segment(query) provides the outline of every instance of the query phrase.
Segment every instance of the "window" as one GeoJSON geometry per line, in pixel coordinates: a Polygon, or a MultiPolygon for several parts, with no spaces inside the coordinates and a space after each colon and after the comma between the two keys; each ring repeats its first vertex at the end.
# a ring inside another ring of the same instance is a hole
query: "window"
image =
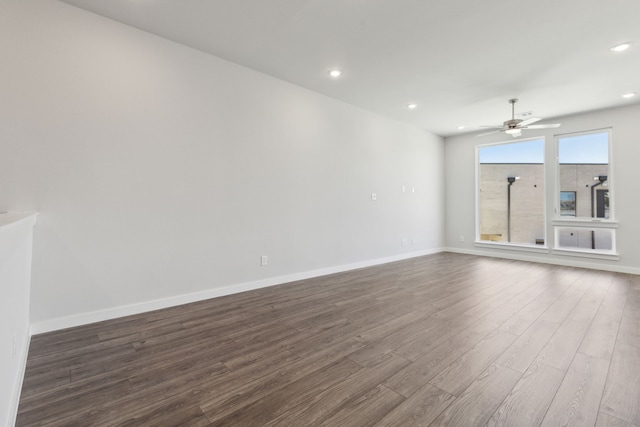
{"type": "Polygon", "coordinates": [[[576,217],[576,191],[560,191],[560,216],[567,216],[576,217]]]}
{"type": "Polygon", "coordinates": [[[581,227],[577,228],[561,227],[556,227],[556,233],[558,240],[555,246],[560,249],[567,249],[571,250],[576,248],[587,249],[598,249],[604,251],[609,251],[613,250],[614,244],[614,230],[609,229],[591,228],[581,227]]]}
{"type": "Polygon", "coordinates": [[[544,139],[536,139],[478,147],[479,174],[478,181],[478,231],[477,240],[488,242],[500,242],[521,245],[545,245],[545,211],[544,160],[544,139]]]}
{"type": "Polygon", "coordinates": [[[557,215],[554,221],[555,248],[563,250],[599,253],[615,253],[615,232],[616,224],[613,220],[610,155],[610,130],[597,131],[566,135],[556,137],[557,149],[558,198],[556,211],[557,215]]]}

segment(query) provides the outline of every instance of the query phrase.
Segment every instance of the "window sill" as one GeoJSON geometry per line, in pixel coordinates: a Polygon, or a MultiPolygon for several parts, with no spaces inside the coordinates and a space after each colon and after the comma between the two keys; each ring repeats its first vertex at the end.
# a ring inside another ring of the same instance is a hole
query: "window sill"
{"type": "Polygon", "coordinates": [[[604,252],[600,251],[589,250],[571,249],[553,249],[551,254],[557,255],[570,256],[586,258],[608,260],[619,261],[620,257],[618,253],[611,251],[604,252]]]}
{"type": "Polygon", "coordinates": [[[589,250],[573,249],[551,249],[546,246],[538,246],[519,244],[514,244],[498,242],[480,241],[476,241],[473,246],[480,248],[484,248],[508,250],[536,253],[550,253],[554,255],[571,256],[585,258],[606,260],[619,261],[620,257],[618,253],[611,251],[606,252],[589,250]]]}
{"type": "Polygon", "coordinates": [[[546,246],[540,245],[531,245],[508,243],[499,242],[483,241],[476,241],[474,244],[475,247],[497,249],[515,250],[518,251],[538,253],[548,253],[550,249],[546,246]]]}
{"type": "Polygon", "coordinates": [[[568,220],[562,219],[556,219],[552,220],[552,225],[556,227],[581,228],[595,228],[618,229],[618,223],[617,221],[598,219],[593,219],[587,218],[585,219],[572,219],[568,220]]]}

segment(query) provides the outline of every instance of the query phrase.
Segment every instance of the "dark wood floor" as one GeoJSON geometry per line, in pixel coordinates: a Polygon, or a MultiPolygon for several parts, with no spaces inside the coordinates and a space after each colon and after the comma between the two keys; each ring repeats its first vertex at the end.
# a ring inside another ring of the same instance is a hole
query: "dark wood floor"
{"type": "Polygon", "coordinates": [[[17,426],[333,426],[495,426],[640,426],[640,277],[620,274],[445,253],[294,283],[36,336],[32,340],[18,417],[17,426]]]}

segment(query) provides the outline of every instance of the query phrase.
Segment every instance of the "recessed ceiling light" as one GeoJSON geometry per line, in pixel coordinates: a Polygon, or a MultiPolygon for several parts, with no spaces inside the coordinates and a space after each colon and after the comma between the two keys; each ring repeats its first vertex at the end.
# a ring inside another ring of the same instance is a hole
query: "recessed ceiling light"
{"type": "Polygon", "coordinates": [[[461,125],[457,127],[458,130],[462,130],[466,127],[462,125],[461,125]]]}
{"type": "Polygon", "coordinates": [[[622,95],[623,98],[631,98],[637,95],[635,94],[637,93],[627,93],[622,95]]]}
{"type": "Polygon", "coordinates": [[[411,109],[415,109],[417,106],[417,104],[413,103],[411,103],[407,105],[407,108],[411,109]]]}
{"type": "Polygon", "coordinates": [[[334,78],[340,77],[342,73],[342,71],[337,69],[333,69],[328,72],[329,75],[334,78]]]}
{"type": "Polygon", "coordinates": [[[610,51],[615,52],[622,52],[628,49],[631,45],[631,43],[630,43],[626,42],[628,43],[623,43],[610,48],[610,51]]]}

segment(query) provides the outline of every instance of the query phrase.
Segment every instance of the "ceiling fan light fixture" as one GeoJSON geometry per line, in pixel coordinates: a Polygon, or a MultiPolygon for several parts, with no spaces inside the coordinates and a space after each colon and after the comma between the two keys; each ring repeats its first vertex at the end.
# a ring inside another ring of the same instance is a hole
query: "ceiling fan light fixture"
{"type": "Polygon", "coordinates": [[[631,45],[631,43],[627,42],[616,45],[610,48],[610,51],[620,53],[618,52],[622,52],[628,49],[631,45]]]}
{"type": "Polygon", "coordinates": [[[527,129],[537,129],[556,128],[562,125],[558,123],[552,124],[532,124],[541,120],[541,118],[535,117],[530,117],[525,120],[519,118],[515,119],[515,110],[514,106],[518,99],[510,99],[509,102],[512,107],[512,114],[511,119],[504,121],[502,126],[498,127],[486,126],[480,126],[485,127],[494,128],[491,132],[479,134],[478,137],[489,135],[494,133],[503,132],[512,136],[517,137],[522,135],[522,130],[527,129]]]}

